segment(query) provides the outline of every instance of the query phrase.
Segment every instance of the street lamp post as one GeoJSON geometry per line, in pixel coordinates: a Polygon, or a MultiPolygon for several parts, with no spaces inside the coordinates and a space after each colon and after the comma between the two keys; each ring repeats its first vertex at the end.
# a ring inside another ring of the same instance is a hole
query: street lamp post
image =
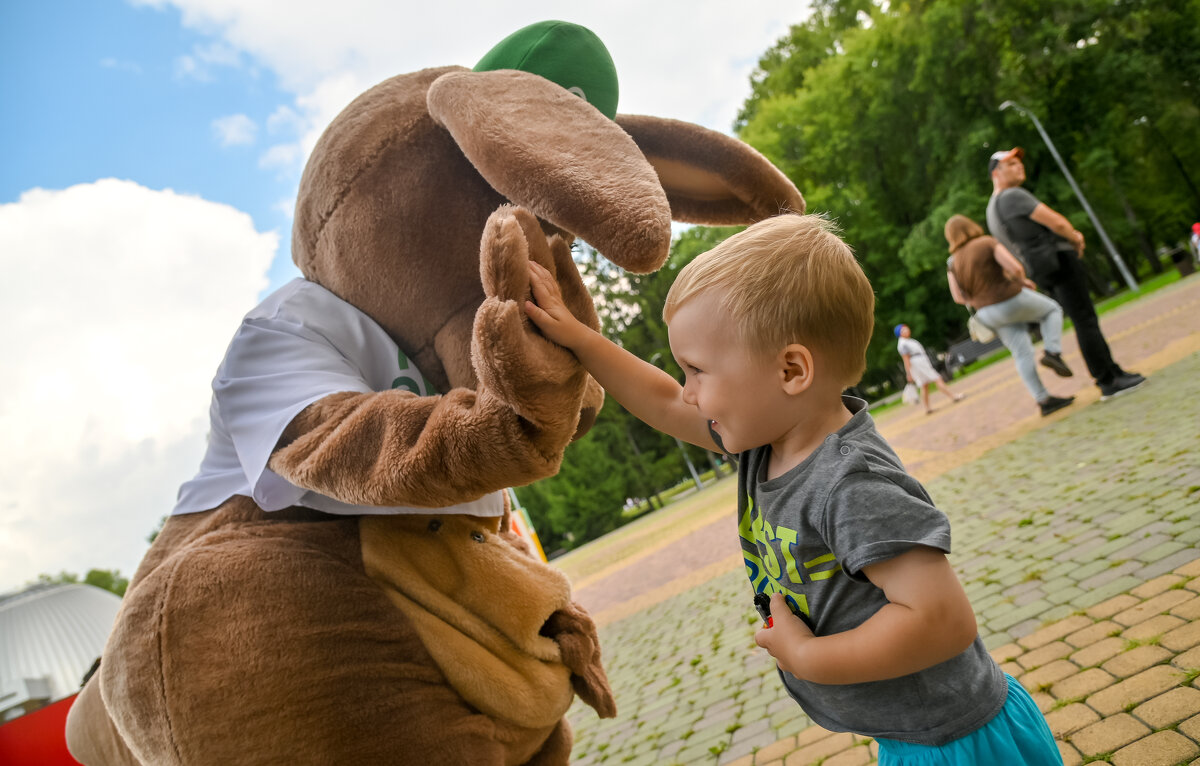
{"type": "Polygon", "coordinates": [[[1031,120],[1083,207],[1109,253],[1130,289],[1135,291],[1139,290],[1139,285],[1117,251],[1084,195],[1063,161],[1052,141],[1035,115],[1015,102],[1007,99],[999,107],[1002,112],[1011,107],[1023,114],[1031,120]]]}

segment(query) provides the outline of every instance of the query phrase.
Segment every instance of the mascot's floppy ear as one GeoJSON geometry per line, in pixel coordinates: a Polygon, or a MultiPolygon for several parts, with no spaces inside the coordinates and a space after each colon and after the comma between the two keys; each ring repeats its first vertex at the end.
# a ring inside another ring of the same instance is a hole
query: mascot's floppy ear
{"type": "Polygon", "coordinates": [[[708,225],[744,225],[785,212],[804,213],[804,199],[786,176],[758,152],[741,141],[691,123],[649,116],[621,114],[615,120],[633,139],[655,169],[670,202],[672,218],[677,221],[708,225]]]}
{"type": "Polygon", "coordinates": [[[654,168],[670,202],[673,220],[708,225],[745,225],[784,212],[804,213],[805,202],[793,185],[777,168],[743,142],[690,123],[645,116],[617,115],[618,86],[615,67],[603,43],[588,29],[560,21],[545,21],[520,29],[495,46],[475,67],[475,71],[514,69],[541,75],[587,101],[629,133],[654,168]]]}
{"type": "Polygon", "coordinates": [[[436,79],[426,95],[429,112],[451,135],[461,151],[494,189],[553,225],[587,241],[617,265],[634,272],[649,272],[661,266],[670,250],[670,219],[712,225],[748,224],[783,212],[804,212],[804,201],[790,181],[759,153],[738,140],[690,123],[644,116],[616,115],[618,89],[615,68],[602,42],[588,29],[557,20],[534,24],[509,36],[487,53],[472,72],[450,72],[436,79]]]}
{"type": "Polygon", "coordinates": [[[513,202],[531,209],[538,217],[591,244],[617,264],[636,273],[657,269],[669,254],[669,206],[654,171],[631,140],[611,121],[616,117],[619,91],[616,69],[605,45],[590,29],[568,22],[549,20],[523,27],[492,47],[471,72],[440,78],[427,97],[430,114],[449,131],[476,170],[495,188],[513,202]]]}
{"type": "Polygon", "coordinates": [[[587,241],[620,267],[641,273],[657,270],[668,254],[671,234],[669,204],[655,172],[629,135],[585,100],[539,75],[513,70],[450,73],[440,76],[427,91],[429,114],[449,131],[463,153],[490,185],[515,204],[528,208],[542,219],[587,241]]]}

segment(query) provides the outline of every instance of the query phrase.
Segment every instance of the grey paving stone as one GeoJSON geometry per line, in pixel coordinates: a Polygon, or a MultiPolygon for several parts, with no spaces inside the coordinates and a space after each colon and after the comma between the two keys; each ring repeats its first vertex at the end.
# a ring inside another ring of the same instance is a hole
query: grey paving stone
{"type": "MultiPolygon", "coordinates": [[[[927,483],[930,494],[951,519],[954,538],[953,564],[961,574],[978,615],[983,642],[992,650],[1038,630],[1043,624],[1098,604],[1200,557],[1200,481],[1194,424],[1200,421],[1200,354],[1152,374],[1153,397],[1138,395],[1081,407],[1061,420],[1000,447],[927,483]],[[1014,603],[1026,593],[1038,596],[1028,604],[1014,603]]],[[[682,763],[681,755],[695,756],[697,763],[733,762],[751,751],[734,752],[762,738],[780,739],[812,726],[808,717],[782,692],[770,657],[752,647],[753,629],[744,574],[734,570],[618,622],[602,626],[600,635],[608,672],[618,696],[620,718],[608,722],[577,701],[568,714],[576,733],[575,761],[610,764],[651,754],[660,764],[682,763]],[[695,725],[726,711],[736,714],[731,719],[711,720],[685,740],[682,736],[695,725]],[[708,671],[701,676],[691,662],[698,655],[708,671]],[[707,751],[721,742],[729,743],[719,757],[707,751]],[[723,730],[734,722],[740,727],[731,733],[723,730]],[[664,626],[686,626],[686,630],[664,630],[664,626]]]]}

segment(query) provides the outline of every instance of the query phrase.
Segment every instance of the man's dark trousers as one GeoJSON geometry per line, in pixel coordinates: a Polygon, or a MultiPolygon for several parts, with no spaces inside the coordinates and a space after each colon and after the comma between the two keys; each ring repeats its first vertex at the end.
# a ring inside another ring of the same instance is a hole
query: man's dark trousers
{"type": "Polygon", "coordinates": [[[1039,275],[1035,278],[1039,286],[1060,304],[1067,315],[1073,322],[1081,353],[1091,375],[1099,385],[1107,384],[1124,371],[1113,360],[1110,349],[1100,329],[1098,317],[1088,291],[1086,277],[1080,259],[1073,251],[1057,251],[1058,268],[1052,273],[1039,275]]]}

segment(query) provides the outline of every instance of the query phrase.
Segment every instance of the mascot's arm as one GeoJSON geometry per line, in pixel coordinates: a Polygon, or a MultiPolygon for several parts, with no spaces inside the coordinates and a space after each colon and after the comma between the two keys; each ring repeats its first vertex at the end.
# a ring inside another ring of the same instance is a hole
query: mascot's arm
{"type": "Polygon", "coordinates": [[[455,389],[442,396],[420,397],[405,391],[332,394],[310,405],[289,424],[268,466],[291,483],[357,505],[438,507],[469,501],[495,490],[528,483],[555,473],[579,420],[580,405],[590,378],[570,353],[540,336],[524,315],[522,304],[529,293],[527,261],[532,257],[558,275],[571,309],[588,325],[599,327],[594,311],[565,244],[556,236],[548,243],[533,215],[520,208],[503,207],[492,215],[485,230],[481,250],[481,272],[486,298],[476,313],[471,354],[479,384],[477,390],[455,389]]]}

